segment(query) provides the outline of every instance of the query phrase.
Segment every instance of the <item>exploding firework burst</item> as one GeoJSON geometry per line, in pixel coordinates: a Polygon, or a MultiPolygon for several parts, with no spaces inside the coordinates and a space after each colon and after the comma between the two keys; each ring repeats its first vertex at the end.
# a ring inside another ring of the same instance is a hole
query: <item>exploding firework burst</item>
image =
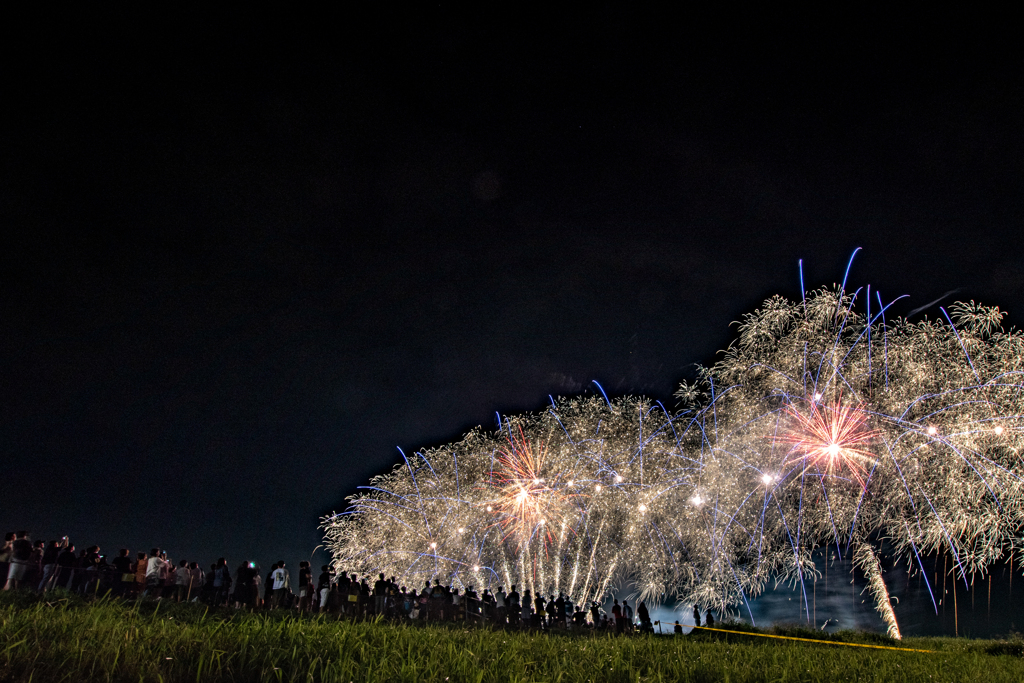
{"type": "Polygon", "coordinates": [[[496,496],[490,506],[505,532],[502,541],[514,536],[520,545],[528,544],[533,536],[538,535],[546,541],[552,541],[551,527],[558,527],[562,519],[565,489],[572,488],[567,483],[547,480],[544,476],[545,445],[541,443],[531,443],[521,431],[515,436],[509,435],[508,446],[500,451],[496,459],[497,468],[491,474],[492,485],[496,490],[496,496]]]}
{"type": "Polygon", "coordinates": [[[797,464],[803,468],[802,475],[814,468],[829,476],[836,476],[844,473],[854,478],[862,488],[866,488],[866,477],[871,467],[877,465],[877,460],[867,448],[878,437],[878,432],[868,427],[868,414],[861,408],[844,404],[839,396],[831,405],[819,406],[818,400],[807,401],[809,408],[805,414],[791,406],[786,406],[786,413],[794,420],[790,429],[778,437],[779,442],[791,444],[792,460],[787,461],[786,465],[797,464]]]}
{"type": "Polygon", "coordinates": [[[894,636],[899,634],[880,569],[874,538],[888,538],[896,558],[920,570],[923,553],[951,552],[957,577],[964,582],[1009,552],[1020,553],[1019,529],[1024,528],[1024,420],[1024,336],[1000,329],[1001,311],[971,303],[955,304],[938,320],[888,322],[881,296],[840,287],[809,292],[798,302],[775,296],[741,322],[738,338],[714,367],[701,370],[699,381],[680,388],[681,408],[673,413],[657,402],[633,398],[610,401],[592,397],[558,400],[542,413],[502,418],[499,432],[473,431],[460,442],[417,453],[352,497],[347,511],[324,519],[323,528],[339,569],[396,574],[410,584],[439,577],[455,585],[517,585],[546,593],[565,592],[577,602],[603,597],[614,582],[630,581],[644,599],[670,597],[724,611],[743,605],[772,579],[802,584],[816,572],[810,553],[828,543],[851,558],[867,574],[878,609],[894,636]]]}

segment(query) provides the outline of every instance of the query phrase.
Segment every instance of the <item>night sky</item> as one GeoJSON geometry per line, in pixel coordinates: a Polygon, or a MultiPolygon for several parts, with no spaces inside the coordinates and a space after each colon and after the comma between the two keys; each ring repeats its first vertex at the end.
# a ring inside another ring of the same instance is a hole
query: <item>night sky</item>
{"type": "Polygon", "coordinates": [[[115,549],[165,547],[173,559],[287,561],[293,567],[319,544],[318,520],[405,452],[449,441],[501,414],[540,409],[554,396],[594,391],[594,379],[612,395],[643,393],[670,403],[676,385],[730,342],[736,320],[773,293],[799,297],[798,259],[809,289],[838,282],[857,246],[850,283],[870,284],[906,314],[949,293],[1009,309],[1009,325],[1024,320],[1022,53],[1001,17],[845,17],[655,16],[605,5],[553,12],[464,15],[445,7],[372,16],[56,17],[4,28],[4,124],[0,133],[0,527],[115,549]]]}

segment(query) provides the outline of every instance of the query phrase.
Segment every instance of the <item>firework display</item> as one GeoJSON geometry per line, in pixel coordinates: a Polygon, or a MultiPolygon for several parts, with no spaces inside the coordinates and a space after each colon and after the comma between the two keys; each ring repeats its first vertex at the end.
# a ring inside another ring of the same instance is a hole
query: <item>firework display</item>
{"type": "Polygon", "coordinates": [[[499,432],[473,431],[459,442],[413,454],[351,498],[348,510],[323,519],[326,541],[339,570],[394,574],[409,586],[437,578],[457,586],[518,586],[535,594],[565,593],[577,603],[602,597],[619,581],[631,582],[643,600],[673,598],[723,612],[739,610],[771,580],[802,583],[817,574],[811,552],[829,544],[860,567],[891,636],[900,637],[878,558],[883,540],[897,560],[919,569],[926,553],[950,552],[957,580],[966,581],[1017,548],[1024,512],[1021,405],[1024,388],[1024,335],[1001,329],[1002,311],[969,303],[955,303],[935,321],[886,320],[886,305],[868,291],[838,287],[810,292],[799,302],[775,296],[741,321],[738,337],[713,367],[701,370],[698,382],[681,386],[675,410],[649,399],[588,397],[555,400],[545,412],[502,418],[499,432]]]}

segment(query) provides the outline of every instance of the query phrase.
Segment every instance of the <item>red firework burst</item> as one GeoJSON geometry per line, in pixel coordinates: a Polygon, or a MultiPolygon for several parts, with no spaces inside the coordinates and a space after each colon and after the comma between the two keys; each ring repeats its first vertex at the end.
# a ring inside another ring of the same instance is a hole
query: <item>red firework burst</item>
{"type": "MultiPolygon", "coordinates": [[[[497,488],[497,496],[492,505],[499,516],[499,523],[505,531],[505,539],[514,534],[522,542],[528,541],[538,527],[548,527],[557,516],[557,501],[562,495],[542,477],[546,449],[543,444],[536,447],[520,432],[518,439],[510,436],[508,448],[502,451],[497,459],[498,467],[492,474],[492,485],[497,488]]],[[[546,540],[549,535],[546,528],[541,530],[546,540]]]]}
{"type": "Polygon", "coordinates": [[[790,455],[796,456],[788,463],[803,463],[804,472],[814,467],[830,476],[841,470],[846,471],[856,479],[862,488],[866,488],[865,474],[877,461],[867,448],[879,435],[878,431],[870,428],[868,424],[869,415],[858,406],[845,405],[839,397],[829,405],[820,406],[814,401],[808,401],[810,411],[802,412],[790,405],[785,408],[792,419],[790,427],[775,439],[791,445],[790,455]]]}

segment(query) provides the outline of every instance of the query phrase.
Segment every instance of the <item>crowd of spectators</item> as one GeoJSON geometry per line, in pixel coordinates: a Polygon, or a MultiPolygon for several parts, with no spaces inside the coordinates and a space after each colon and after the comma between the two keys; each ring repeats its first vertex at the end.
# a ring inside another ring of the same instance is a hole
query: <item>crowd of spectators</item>
{"type": "MultiPolygon", "coordinates": [[[[403,586],[381,574],[375,579],[342,572],[336,574],[330,565],[324,565],[315,584],[309,561],[298,563],[298,594],[292,591],[291,577],[285,561],[274,563],[264,580],[260,567],[254,562],[243,563],[232,573],[225,558],[220,558],[205,571],[198,562],[181,560],[175,564],[160,547],[134,554],[125,548],[109,561],[96,545],[79,550],[66,537],[51,542],[31,541],[26,531],[8,532],[0,549],[0,578],[6,577],[4,590],[27,589],[43,593],[56,588],[87,595],[203,602],[210,605],[255,609],[296,609],[300,614],[318,613],[356,619],[374,617],[423,623],[455,622],[516,629],[581,631],[585,629],[623,634],[654,631],[649,610],[642,600],[634,610],[627,600],[615,599],[609,615],[595,601],[586,606],[573,603],[570,597],[553,591],[546,596],[526,589],[520,593],[516,585],[478,592],[471,584],[461,590],[434,579],[419,588],[403,586]]],[[[713,615],[708,611],[705,624],[714,625],[713,615]]],[[[694,607],[695,622],[700,625],[700,612],[694,607]]],[[[682,633],[682,626],[676,621],[673,632],[682,633]]]]}
{"type": "Polygon", "coordinates": [[[226,604],[243,595],[244,591],[229,592],[233,580],[226,560],[222,557],[205,572],[197,562],[180,561],[176,564],[159,548],[133,554],[127,549],[121,549],[115,557],[109,559],[96,544],[79,550],[67,537],[45,543],[41,541],[31,541],[26,531],[7,532],[0,550],[0,578],[5,578],[4,590],[29,589],[43,593],[57,588],[85,595],[100,594],[121,597],[149,597],[185,601],[201,599],[211,604],[226,604]]]}
{"type": "Polygon", "coordinates": [[[634,615],[633,608],[624,600],[621,605],[616,599],[610,616],[603,611],[598,603],[592,602],[587,606],[574,604],[569,596],[559,593],[533,595],[528,588],[520,592],[515,584],[506,592],[503,585],[494,590],[484,589],[479,594],[473,585],[467,585],[464,590],[441,584],[440,580],[428,581],[420,588],[403,586],[381,574],[371,584],[368,578],[342,572],[336,576],[326,564],[319,578],[316,593],[319,597],[319,609],[328,613],[356,617],[379,615],[390,619],[423,622],[451,622],[535,630],[556,630],[575,631],[593,629],[622,633],[637,631],[654,632],[647,606],[641,600],[634,615]]]}
{"type": "MultiPolygon", "coordinates": [[[[393,620],[410,620],[420,623],[450,622],[518,629],[580,632],[588,629],[619,634],[653,632],[657,621],[652,622],[650,612],[644,601],[638,601],[635,611],[628,601],[615,599],[609,615],[597,601],[586,605],[574,604],[570,596],[553,591],[546,596],[526,589],[521,592],[512,584],[507,592],[499,585],[496,590],[484,589],[478,593],[472,584],[463,589],[441,584],[440,580],[426,581],[421,588],[401,586],[394,578],[379,574],[375,580],[344,572],[336,574],[329,565],[324,565],[313,593],[312,610],[334,615],[355,618],[378,616],[393,620]]],[[[678,621],[671,625],[675,634],[683,634],[682,626],[678,621]]],[[[706,614],[707,626],[715,624],[711,611],[706,614]]],[[[700,612],[694,607],[694,615],[699,625],[700,612]]]]}

